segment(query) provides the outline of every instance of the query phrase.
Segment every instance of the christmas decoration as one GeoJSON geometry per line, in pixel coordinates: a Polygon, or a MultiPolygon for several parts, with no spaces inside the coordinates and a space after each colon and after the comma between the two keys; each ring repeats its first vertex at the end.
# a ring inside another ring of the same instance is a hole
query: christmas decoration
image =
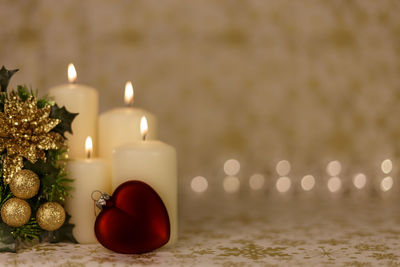
{"type": "Polygon", "coordinates": [[[16,198],[12,198],[8,200],[2,205],[1,212],[1,217],[4,222],[8,225],[12,227],[19,227],[25,224],[29,221],[31,214],[31,209],[28,203],[24,200],[23,200],[16,198]]]}
{"type": "Polygon", "coordinates": [[[36,218],[39,225],[42,229],[49,231],[53,231],[58,229],[62,226],[64,222],[66,217],[64,208],[59,204],[55,202],[49,202],[42,204],[39,208],[36,214],[36,218]]]}
{"type": "Polygon", "coordinates": [[[1,92],[6,92],[9,82],[9,81],[13,75],[15,73],[19,70],[18,69],[12,70],[7,70],[3,65],[2,68],[0,70],[0,86],[1,92]]]}
{"type": "Polygon", "coordinates": [[[39,176],[32,171],[28,170],[21,170],[15,174],[10,184],[10,189],[13,195],[19,198],[24,199],[28,199],[34,197],[38,192],[40,184],[39,176]]]}
{"type": "Polygon", "coordinates": [[[59,118],[63,118],[60,122],[53,130],[53,131],[58,133],[62,135],[65,139],[65,132],[68,132],[72,134],[72,130],[71,125],[74,118],[79,114],[75,113],[71,113],[67,111],[65,107],[59,108],[57,104],[55,104],[55,105],[51,107],[50,116],[50,117],[59,118]]]}
{"type": "Polygon", "coordinates": [[[4,112],[0,113],[0,151],[7,150],[3,163],[3,177],[8,184],[15,173],[22,169],[23,165],[23,158],[28,159],[31,163],[35,163],[39,159],[46,160],[45,151],[52,149],[59,149],[63,144],[64,140],[60,134],[55,132],[49,132],[60,123],[59,119],[49,118],[50,112],[50,105],[46,105],[42,108],[38,108],[35,96],[28,96],[26,100],[22,98],[15,92],[11,92],[8,98],[4,102],[4,112]]]}
{"type": "Polygon", "coordinates": [[[64,212],[63,204],[71,189],[69,184],[73,181],[67,177],[65,170],[65,163],[68,149],[64,133],[71,130],[72,120],[78,115],[68,112],[64,107],[60,107],[47,97],[37,98],[37,94],[25,86],[18,85],[16,90],[6,91],[10,78],[18,70],[8,70],[2,66],[0,70],[0,204],[1,211],[0,232],[0,251],[15,251],[20,247],[26,245],[26,241],[32,240],[54,242],[67,241],[76,242],[72,235],[72,226],[69,222],[70,216],[64,212]]]}
{"type": "Polygon", "coordinates": [[[166,244],[170,237],[170,226],[169,217],[165,206],[158,194],[148,185],[143,182],[134,180],[126,182],[120,185],[115,191],[111,197],[105,194],[97,201],[97,206],[103,208],[95,221],[95,233],[98,240],[103,246],[116,252],[129,254],[144,253],[154,250],[166,244]]]}

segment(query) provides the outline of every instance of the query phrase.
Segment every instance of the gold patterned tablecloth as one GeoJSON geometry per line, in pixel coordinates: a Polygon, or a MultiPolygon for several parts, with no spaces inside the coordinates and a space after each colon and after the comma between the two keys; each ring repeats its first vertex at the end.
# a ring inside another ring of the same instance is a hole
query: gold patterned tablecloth
{"type": "Polygon", "coordinates": [[[243,202],[239,198],[228,201],[193,201],[185,207],[181,207],[180,239],[177,245],[142,255],[124,255],[113,253],[96,244],[91,245],[69,244],[42,244],[23,250],[16,254],[10,253],[0,253],[0,265],[5,266],[127,266],[138,265],[150,266],[154,265],[177,266],[327,266],[400,266],[400,218],[396,200],[371,199],[367,201],[335,200],[321,202],[317,200],[275,201],[260,200],[243,202]]]}

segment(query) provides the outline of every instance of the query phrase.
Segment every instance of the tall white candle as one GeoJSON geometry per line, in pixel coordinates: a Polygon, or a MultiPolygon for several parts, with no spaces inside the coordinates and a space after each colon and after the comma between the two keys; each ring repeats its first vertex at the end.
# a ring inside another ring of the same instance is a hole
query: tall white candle
{"type": "Polygon", "coordinates": [[[170,239],[167,245],[173,244],[177,241],[178,235],[178,219],[177,196],[177,166],[176,151],[174,147],[157,140],[145,140],[147,133],[147,122],[144,116],[141,124],[143,140],[130,143],[116,148],[113,153],[112,168],[112,184],[113,190],[122,183],[129,180],[139,180],[148,184],[159,194],[167,209],[171,226],[170,239]]]}
{"type": "MultiPolygon", "coordinates": [[[[69,84],[60,85],[52,88],[49,91],[50,96],[52,96],[59,106],[65,106],[69,112],[78,113],[80,114],[73,120],[72,127],[73,134],[66,133],[69,149],[69,156],[72,158],[85,158],[85,152],[82,146],[84,143],[87,136],[91,136],[93,138],[94,144],[97,144],[98,98],[98,93],[96,89],[88,86],[74,83],[77,78],[77,73],[72,63],[68,67],[68,74],[69,84]]],[[[96,153],[96,149],[94,149],[94,153],[96,153]]]]}
{"type": "Polygon", "coordinates": [[[91,158],[92,148],[92,142],[89,136],[86,141],[87,158],[72,160],[67,164],[67,169],[71,178],[75,180],[72,182],[73,190],[71,193],[71,197],[66,200],[66,210],[71,216],[71,221],[75,226],[73,229],[73,235],[79,243],[98,243],[94,233],[95,213],[95,207],[93,199],[91,197],[93,191],[97,190],[111,194],[111,180],[109,176],[108,164],[104,161],[100,159],[95,159],[91,158]]]}
{"type": "Polygon", "coordinates": [[[132,107],[134,100],[134,92],[131,82],[127,82],[125,86],[125,101],[126,107],[116,108],[101,114],[99,120],[99,155],[111,162],[112,154],[113,149],[117,147],[137,140],[141,140],[140,127],[139,129],[140,118],[145,115],[148,119],[149,126],[152,130],[147,139],[157,139],[157,121],[155,116],[148,112],[142,109],[132,107]]]}

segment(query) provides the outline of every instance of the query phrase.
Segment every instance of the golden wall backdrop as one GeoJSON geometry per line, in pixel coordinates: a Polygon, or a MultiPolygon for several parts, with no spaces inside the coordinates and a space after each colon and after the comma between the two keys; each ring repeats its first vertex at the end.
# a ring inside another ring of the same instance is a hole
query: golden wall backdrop
{"type": "Polygon", "coordinates": [[[159,117],[161,139],[177,147],[179,153],[181,181],[187,185],[191,177],[202,174],[214,180],[225,159],[236,156],[242,164],[242,176],[270,170],[279,158],[290,159],[298,173],[320,168],[330,159],[341,159],[348,168],[369,168],[384,157],[397,157],[400,147],[400,77],[400,1],[361,1],[220,1],[210,0],[200,1],[156,0],[144,1],[66,0],[20,1],[2,0],[0,4],[0,62],[8,67],[21,69],[11,85],[24,82],[45,92],[49,87],[66,82],[66,67],[69,62],[74,62],[78,72],[78,81],[98,88],[101,95],[101,107],[102,111],[122,104],[123,87],[127,80],[132,80],[135,86],[136,105],[152,111],[159,117]]]}

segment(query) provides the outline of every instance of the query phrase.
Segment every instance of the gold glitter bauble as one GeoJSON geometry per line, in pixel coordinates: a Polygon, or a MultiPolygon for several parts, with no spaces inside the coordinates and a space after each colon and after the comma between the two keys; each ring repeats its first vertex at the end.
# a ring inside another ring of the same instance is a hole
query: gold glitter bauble
{"type": "Polygon", "coordinates": [[[28,203],[24,200],[16,198],[11,198],[4,203],[1,209],[1,217],[3,221],[4,222],[8,225],[12,227],[19,227],[25,224],[29,221],[31,214],[31,209],[28,203]]]}
{"type": "Polygon", "coordinates": [[[30,170],[22,170],[18,172],[13,176],[13,177],[10,184],[10,189],[14,196],[15,196],[22,199],[28,199],[34,197],[38,192],[40,184],[40,182],[39,178],[37,174],[30,170]]]}
{"type": "Polygon", "coordinates": [[[42,204],[39,208],[36,214],[36,219],[38,223],[41,228],[48,231],[52,231],[56,230],[62,226],[64,222],[66,217],[64,208],[59,204],[55,202],[49,202],[42,204]]]}

